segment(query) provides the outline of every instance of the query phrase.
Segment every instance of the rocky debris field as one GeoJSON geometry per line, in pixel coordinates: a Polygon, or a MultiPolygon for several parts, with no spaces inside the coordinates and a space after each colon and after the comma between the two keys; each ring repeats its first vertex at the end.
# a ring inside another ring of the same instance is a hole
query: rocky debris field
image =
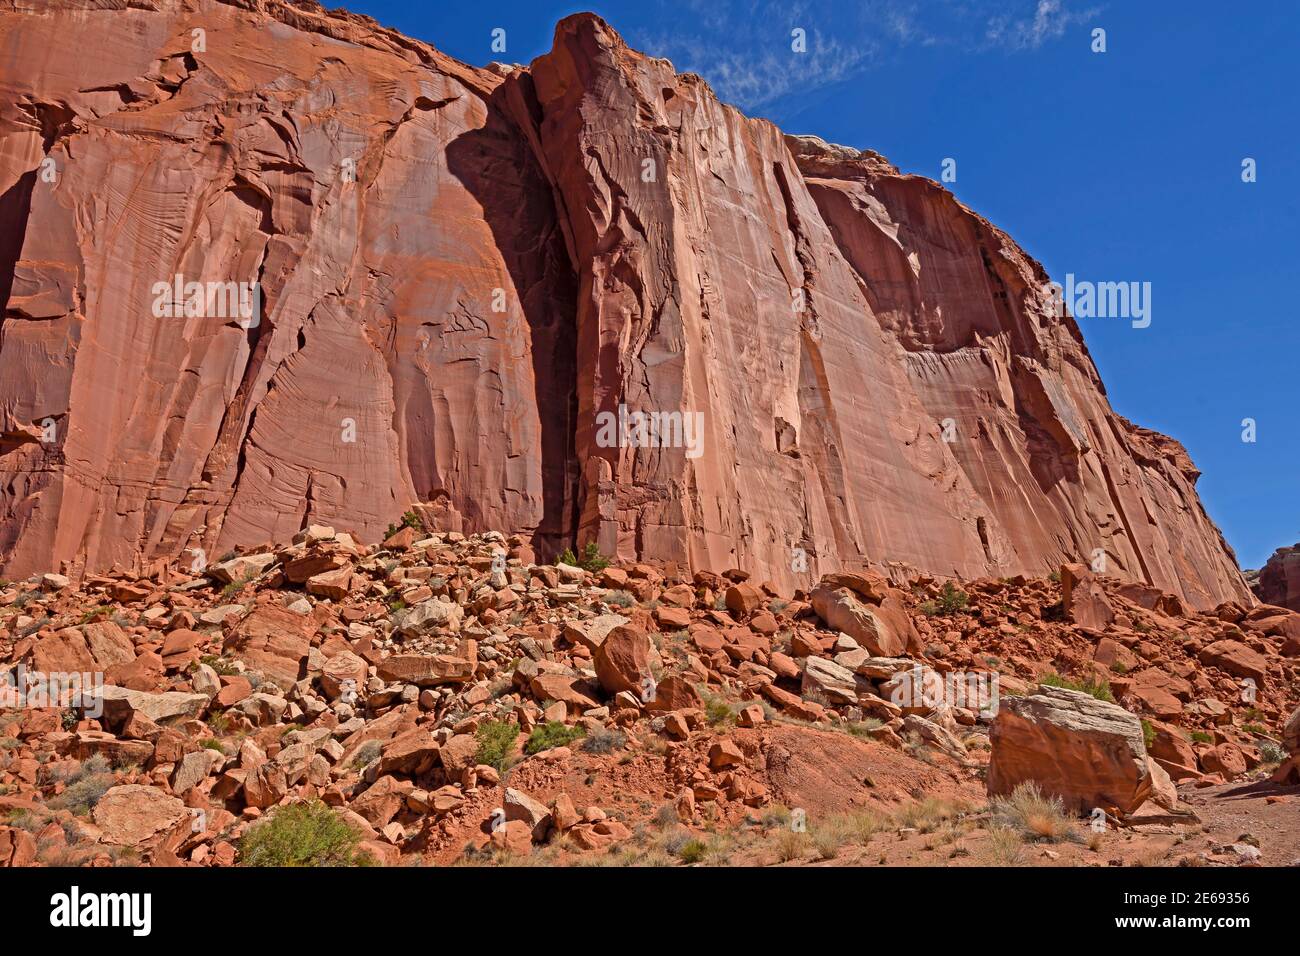
{"type": "Polygon", "coordinates": [[[673,566],[610,565],[591,549],[571,563],[538,564],[521,537],[429,531],[414,510],[379,546],[327,527],[307,526],[287,544],[231,553],[203,570],[158,566],[150,577],[41,575],[0,587],[0,704],[0,865],[512,864],[983,864],[1066,865],[1293,863],[1300,855],[1295,793],[1300,792],[1300,615],[1277,607],[1228,605],[1192,614],[1173,596],[1067,565],[1054,578],[954,581],[875,571],[827,573],[813,591],[784,594],[740,571],[687,573],[673,566]],[[63,674],[103,675],[93,696],[69,702],[40,697],[40,680],[63,674]]]}

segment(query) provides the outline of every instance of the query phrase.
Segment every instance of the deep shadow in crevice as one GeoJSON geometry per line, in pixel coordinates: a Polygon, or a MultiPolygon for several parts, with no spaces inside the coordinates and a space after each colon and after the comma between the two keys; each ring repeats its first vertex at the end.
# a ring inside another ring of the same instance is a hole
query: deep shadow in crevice
{"type": "Polygon", "coordinates": [[[550,560],[576,539],[579,510],[579,469],[574,447],[577,406],[577,354],[576,309],[578,283],[566,247],[554,191],[518,122],[536,123],[538,112],[530,77],[524,74],[503,84],[485,98],[488,114],[485,126],[460,134],[445,150],[449,170],[481,204],[484,216],[515,287],[531,336],[531,356],[541,433],[540,459],[543,490],[543,513],[531,543],[540,560],[550,560]],[[513,95],[528,115],[520,116],[507,100],[513,95]]]}
{"type": "Polygon", "coordinates": [[[16,265],[23,248],[37,172],[34,170],[21,176],[0,198],[0,306],[5,311],[0,311],[0,315],[6,314],[11,293],[16,265]]]}

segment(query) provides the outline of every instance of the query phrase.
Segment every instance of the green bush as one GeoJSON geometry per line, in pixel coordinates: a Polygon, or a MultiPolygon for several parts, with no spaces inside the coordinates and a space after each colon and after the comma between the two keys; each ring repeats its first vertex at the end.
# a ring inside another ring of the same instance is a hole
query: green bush
{"type": "Polygon", "coordinates": [[[965,610],[968,604],[968,595],[957,588],[952,582],[948,581],[944,585],[937,600],[924,602],[919,609],[928,616],[952,616],[965,610]]]}
{"type": "Polygon", "coordinates": [[[550,721],[535,728],[530,735],[524,747],[524,752],[530,756],[545,750],[566,745],[584,736],[586,732],[582,727],[570,727],[559,721],[550,721]]]}
{"type": "Polygon", "coordinates": [[[253,824],[246,832],[240,842],[240,860],[243,866],[268,867],[342,867],[371,865],[370,857],[356,849],[361,837],[333,809],[318,801],[309,801],[278,808],[264,821],[253,824]]]}
{"type": "Polygon", "coordinates": [[[885,724],[881,719],[873,717],[866,717],[862,721],[850,722],[845,725],[845,728],[850,735],[864,739],[874,739],[873,732],[877,730],[885,724]]]}
{"type": "Polygon", "coordinates": [[[583,549],[581,557],[577,556],[571,548],[566,548],[558,558],[556,563],[579,567],[594,573],[601,571],[608,567],[612,562],[601,554],[595,542],[589,542],[583,549]]]}
{"type": "Polygon", "coordinates": [[[1090,677],[1082,681],[1074,681],[1054,673],[1049,673],[1040,679],[1039,684],[1046,686],[1058,687],[1086,693],[1101,701],[1114,703],[1114,698],[1107,680],[1090,677]]]}
{"type": "Polygon", "coordinates": [[[200,663],[204,664],[212,668],[218,675],[227,676],[233,676],[239,673],[232,660],[212,654],[200,656],[200,663]]]}
{"type": "Polygon", "coordinates": [[[519,734],[518,725],[503,721],[491,720],[480,725],[476,735],[478,746],[475,757],[477,763],[493,767],[499,772],[504,771],[513,745],[519,734]]]}
{"type": "Polygon", "coordinates": [[[419,516],[413,509],[403,514],[399,522],[390,524],[387,528],[384,535],[384,540],[391,536],[404,527],[409,527],[418,531],[422,530],[422,524],[419,516]]]}
{"type": "Polygon", "coordinates": [[[96,619],[109,613],[112,609],[107,605],[101,604],[87,610],[78,621],[78,625],[84,625],[96,620],[96,619]]]}
{"type": "Polygon", "coordinates": [[[735,715],[730,705],[723,699],[719,697],[711,697],[706,699],[705,715],[707,723],[712,727],[716,727],[734,722],[735,715]]]}
{"type": "Polygon", "coordinates": [[[698,839],[691,839],[681,846],[676,854],[681,861],[685,864],[693,864],[698,862],[703,859],[706,854],[708,847],[704,842],[698,839]]]}
{"type": "Polygon", "coordinates": [[[1145,747],[1149,751],[1155,743],[1157,733],[1154,727],[1148,719],[1141,719],[1141,724],[1143,732],[1144,742],[1145,747]]]}
{"type": "Polygon", "coordinates": [[[227,599],[237,594],[247,585],[257,578],[257,574],[251,574],[235,579],[223,587],[220,593],[222,598],[227,599]]]}

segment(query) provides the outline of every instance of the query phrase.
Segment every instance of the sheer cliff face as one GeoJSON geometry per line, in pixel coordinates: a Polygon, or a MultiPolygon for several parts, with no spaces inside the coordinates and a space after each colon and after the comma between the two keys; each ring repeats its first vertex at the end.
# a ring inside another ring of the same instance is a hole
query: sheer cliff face
{"type": "Polygon", "coordinates": [[[1292,546],[1278,548],[1259,572],[1252,589],[1256,597],[1264,603],[1300,611],[1300,543],[1292,546]]]}
{"type": "Polygon", "coordinates": [[[0,349],[0,550],[6,572],[127,565],[281,537],[310,519],[376,536],[412,501],[436,501],[449,527],[521,531],[545,555],[577,538],[612,552],[718,570],[736,565],[788,586],[841,566],[896,563],[959,576],[1039,572],[1104,551],[1109,573],[1157,584],[1200,606],[1250,598],[1230,552],[1196,497],[1194,468],[1177,442],[1129,424],[1112,412],[1075,324],[1051,315],[1041,269],[1000,232],[930,181],[901,175],[877,156],[790,136],[719,103],[701,80],[631,50],[596,16],[576,15],[558,25],[554,50],[526,68],[475,70],[362,18],[277,1],[57,0],[41,13],[0,13],[5,74],[0,78],[0,299],[7,299],[0,349]],[[258,283],[261,311],[157,315],[160,285],[258,283]]]}

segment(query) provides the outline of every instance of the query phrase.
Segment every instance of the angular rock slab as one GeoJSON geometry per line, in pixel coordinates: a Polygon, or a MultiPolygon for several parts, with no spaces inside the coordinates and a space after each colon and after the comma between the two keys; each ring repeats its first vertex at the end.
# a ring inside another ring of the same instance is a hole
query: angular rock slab
{"type": "Polygon", "coordinates": [[[992,751],[987,777],[989,796],[1009,795],[1021,782],[1034,781],[1045,794],[1059,796],[1069,811],[1085,814],[1098,807],[1132,813],[1148,798],[1152,787],[1140,719],[1114,704],[1098,700],[1086,693],[1043,685],[1031,696],[1003,698],[990,731],[992,751]]]}

